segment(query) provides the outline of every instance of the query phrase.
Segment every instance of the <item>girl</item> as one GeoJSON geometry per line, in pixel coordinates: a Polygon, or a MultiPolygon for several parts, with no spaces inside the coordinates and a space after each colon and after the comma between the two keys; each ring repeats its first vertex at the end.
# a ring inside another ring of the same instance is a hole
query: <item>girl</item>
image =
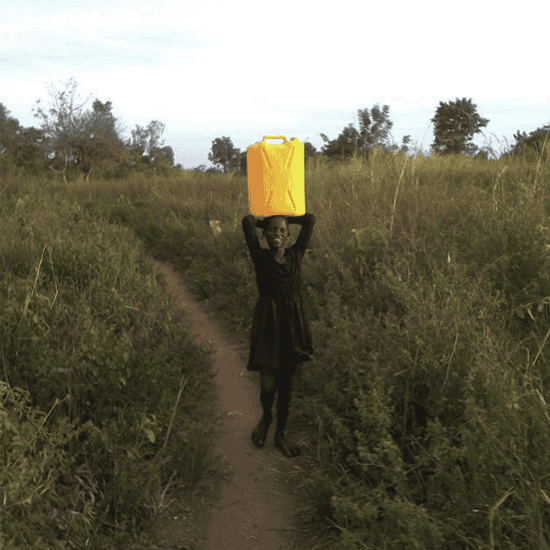
{"type": "Polygon", "coordinates": [[[301,287],[301,264],[315,225],[315,216],[310,213],[297,217],[272,216],[258,221],[251,214],[242,219],[242,225],[249,251],[254,264],[259,297],[254,312],[249,360],[247,370],[261,372],[261,400],[263,415],[252,433],[252,441],[257,448],[263,447],[272,418],[272,407],[276,391],[278,391],[275,443],[281,452],[288,457],[298,456],[300,449],[286,439],[284,433],[289,412],[293,377],[298,366],[303,362],[309,360],[313,350],[307,307],[301,287]],[[298,239],[290,248],[284,248],[288,238],[288,223],[294,223],[302,226],[298,239]],[[255,227],[262,228],[270,250],[261,248],[255,227]]]}

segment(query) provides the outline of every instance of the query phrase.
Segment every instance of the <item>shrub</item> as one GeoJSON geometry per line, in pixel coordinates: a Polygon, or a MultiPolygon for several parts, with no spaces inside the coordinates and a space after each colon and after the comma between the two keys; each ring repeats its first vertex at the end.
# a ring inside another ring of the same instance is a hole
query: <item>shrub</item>
{"type": "MultiPolygon", "coordinates": [[[[547,166],[510,157],[483,163],[461,155],[406,158],[401,155],[377,154],[329,169],[319,165],[309,168],[306,188],[308,209],[316,214],[318,222],[302,273],[312,308],[316,359],[303,367],[294,406],[301,420],[304,441],[317,451],[307,456],[310,493],[322,497],[317,512],[339,531],[341,548],[546,548],[550,539],[548,509],[549,430],[547,354],[549,284],[547,166]]],[[[126,199],[106,201],[104,206],[136,231],[154,253],[177,264],[202,295],[232,314],[228,318],[241,330],[248,328],[255,299],[254,277],[240,228],[240,219],[246,212],[243,180],[203,176],[170,179],[149,188],[144,182],[127,183],[126,199]],[[214,241],[206,220],[220,219],[223,236],[214,241]]]]}
{"type": "Polygon", "coordinates": [[[139,241],[126,228],[109,224],[103,219],[93,218],[63,194],[27,184],[17,193],[13,190],[5,194],[0,225],[3,276],[0,280],[0,355],[3,375],[2,442],[0,473],[6,492],[1,523],[6,548],[112,548],[145,526],[158,508],[169,484],[191,487],[200,479],[201,465],[207,458],[207,426],[194,415],[208,378],[209,352],[196,348],[189,333],[182,328],[182,314],[175,311],[139,241]],[[199,421],[203,438],[196,436],[199,421]]]}

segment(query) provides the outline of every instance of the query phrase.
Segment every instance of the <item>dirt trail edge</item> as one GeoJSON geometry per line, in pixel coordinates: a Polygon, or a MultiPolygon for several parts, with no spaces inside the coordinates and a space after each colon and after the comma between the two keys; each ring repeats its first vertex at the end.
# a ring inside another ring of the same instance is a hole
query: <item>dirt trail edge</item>
{"type": "Polygon", "coordinates": [[[243,342],[232,344],[219,322],[214,319],[213,308],[197,302],[186,288],[180,276],[168,265],[155,261],[155,266],[163,275],[176,306],[184,309],[191,330],[197,343],[204,346],[212,344],[217,402],[211,405],[217,408],[214,451],[218,482],[211,483],[210,495],[199,504],[192,502],[186,507],[169,509],[157,521],[155,528],[156,548],[177,548],[191,550],[236,550],[299,549],[296,545],[298,530],[294,521],[299,505],[290,474],[299,458],[287,459],[280,454],[273,442],[274,429],[272,425],[265,447],[259,451],[252,443],[250,435],[261,414],[259,395],[259,374],[248,372],[243,361],[243,342]]]}

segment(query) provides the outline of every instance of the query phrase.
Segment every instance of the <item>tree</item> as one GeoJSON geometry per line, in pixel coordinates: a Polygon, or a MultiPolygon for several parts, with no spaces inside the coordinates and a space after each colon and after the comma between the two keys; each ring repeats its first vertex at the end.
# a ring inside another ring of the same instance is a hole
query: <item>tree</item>
{"type": "Polygon", "coordinates": [[[306,141],[304,144],[304,155],[306,159],[314,156],[317,152],[316,148],[309,142],[306,141]]]}
{"type": "Polygon", "coordinates": [[[400,153],[404,153],[402,152],[408,153],[410,149],[410,145],[411,137],[410,135],[406,135],[402,137],[402,143],[398,151],[396,152],[400,153]]]}
{"type": "Polygon", "coordinates": [[[390,144],[389,142],[391,129],[394,126],[389,117],[389,105],[384,105],[381,110],[379,106],[380,105],[376,104],[370,109],[370,113],[368,109],[359,110],[358,113],[360,130],[361,152],[370,151],[377,145],[389,150],[390,144]]]}
{"type": "Polygon", "coordinates": [[[482,127],[486,127],[490,120],[481,117],[477,112],[477,106],[473,104],[471,99],[464,98],[461,100],[457,98],[455,101],[451,101],[447,103],[440,102],[435,115],[431,120],[434,125],[434,142],[432,145],[433,150],[439,153],[446,154],[457,154],[464,153],[474,155],[478,148],[471,142],[474,134],[479,133],[482,127]]]}
{"type": "Polygon", "coordinates": [[[41,129],[44,139],[48,156],[53,158],[53,162],[63,175],[66,183],[66,170],[69,165],[75,165],[88,180],[93,172],[101,168],[112,168],[118,164],[127,152],[120,137],[121,129],[113,114],[111,101],[103,102],[96,98],[90,110],[86,111],[84,107],[90,98],[82,100],[77,93],[77,82],[70,78],[60,92],[50,86],[51,107],[46,110],[42,108],[38,99],[34,110],[35,116],[41,120],[41,129]]]}
{"type": "Polygon", "coordinates": [[[361,151],[360,135],[353,125],[354,124],[349,124],[339,135],[337,139],[333,140],[329,140],[325,134],[321,133],[320,136],[326,142],[322,149],[322,154],[333,159],[340,160],[351,157],[355,151],[361,151]]]}
{"type": "Polygon", "coordinates": [[[247,151],[242,151],[242,153],[238,147],[236,150],[236,154],[233,159],[230,163],[230,171],[235,170],[242,175],[247,176],[247,151]]]}
{"type": "Polygon", "coordinates": [[[44,160],[44,136],[41,130],[32,127],[26,128],[20,125],[18,120],[10,116],[10,112],[0,103],[0,153],[9,156],[16,167],[31,166],[44,160]]]}
{"type": "Polygon", "coordinates": [[[482,160],[490,160],[491,150],[490,148],[486,147],[482,147],[482,148],[478,150],[474,157],[475,159],[482,160]]]}
{"type": "Polygon", "coordinates": [[[0,102],[0,154],[6,153],[11,154],[13,150],[18,131],[20,130],[20,124],[18,120],[10,116],[10,111],[0,102]]]}
{"type": "Polygon", "coordinates": [[[326,135],[320,134],[325,143],[322,150],[322,154],[335,160],[342,160],[357,155],[361,156],[367,154],[377,145],[378,145],[390,151],[390,131],[393,125],[389,117],[389,105],[384,105],[381,109],[377,103],[370,110],[367,108],[358,111],[359,125],[359,131],[351,124],[344,128],[336,140],[329,140],[326,135]]]}
{"type": "Polygon", "coordinates": [[[134,162],[138,164],[149,165],[155,164],[159,153],[164,150],[163,158],[165,157],[164,142],[161,138],[166,126],[161,122],[153,120],[145,128],[137,125],[135,129],[131,131],[131,139],[128,141],[127,146],[132,154],[134,162]]]}
{"type": "Polygon", "coordinates": [[[72,77],[67,81],[63,90],[59,91],[51,84],[49,90],[51,105],[49,109],[43,110],[39,98],[33,110],[34,116],[41,121],[41,127],[46,143],[48,157],[53,156],[54,163],[58,165],[58,169],[62,172],[65,183],[67,182],[65,173],[70,161],[74,161],[74,140],[83,130],[84,120],[82,116],[84,107],[90,98],[82,99],[77,92],[78,85],[72,77]]]}
{"type": "Polygon", "coordinates": [[[25,128],[21,127],[18,133],[17,139],[14,144],[13,151],[13,155],[16,166],[32,166],[41,164],[44,160],[44,135],[42,131],[33,127],[25,128]]]}
{"type": "MultiPolygon", "coordinates": [[[[238,150],[234,147],[230,138],[223,136],[225,137],[215,139],[212,143],[212,149],[208,156],[208,160],[216,166],[221,166],[223,169],[223,174],[240,168],[242,164],[242,155],[239,148],[238,150]]],[[[246,152],[244,157],[246,160],[246,152]]]]}
{"type": "Polygon", "coordinates": [[[69,141],[77,165],[88,181],[92,173],[98,169],[105,169],[114,168],[125,155],[126,150],[122,141],[119,136],[121,132],[117,121],[112,112],[112,105],[111,100],[103,103],[97,98],[93,104],[91,112],[84,113],[78,129],[69,141]]]}
{"type": "Polygon", "coordinates": [[[156,157],[159,164],[162,162],[162,164],[172,167],[174,166],[174,160],[175,158],[173,148],[169,146],[165,146],[157,150],[157,154],[156,157]]]}
{"type": "Polygon", "coordinates": [[[521,155],[531,153],[542,159],[548,158],[550,149],[550,123],[529,133],[517,131],[517,133],[513,136],[516,142],[512,148],[512,154],[521,155]]]}

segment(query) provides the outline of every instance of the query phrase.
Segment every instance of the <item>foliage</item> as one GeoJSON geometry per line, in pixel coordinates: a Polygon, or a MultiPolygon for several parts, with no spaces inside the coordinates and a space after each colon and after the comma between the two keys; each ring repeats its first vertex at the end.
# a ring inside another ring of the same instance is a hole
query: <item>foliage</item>
{"type": "Polygon", "coordinates": [[[81,98],[77,90],[78,85],[75,79],[71,78],[66,83],[64,89],[58,90],[51,84],[49,90],[51,105],[46,110],[42,108],[40,99],[37,100],[33,110],[35,118],[41,120],[41,129],[45,139],[45,154],[49,159],[52,154],[57,163],[56,168],[62,172],[66,184],[66,171],[69,161],[73,160],[74,150],[72,141],[83,131],[84,122],[82,118],[83,108],[90,98],[81,98]]]}
{"type": "Polygon", "coordinates": [[[514,144],[511,153],[518,155],[524,155],[530,153],[535,154],[537,158],[544,159],[548,158],[550,146],[548,139],[550,135],[550,124],[538,128],[528,134],[525,132],[521,132],[518,130],[514,137],[516,143],[514,144]]]}
{"type": "Polygon", "coordinates": [[[55,446],[63,445],[79,436],[70,426],[60,424],[48,434],[44,428],[49,415],[29,405],[30,397],[28,393],[17,388],[11,388],[4,382],[0,382],[0,429],[1,439],[0,482],[4,491],[0,524],[0,542],[3,548],[17,549],[30,548],[45,549],[56,548],[66,548],[61,539],[56,536],[56,531],[69,534],[80,523],[82,531],[86,532],[93,519],[87,491],[78,489],[70,496],[80,500],[72,515],[64,506],[63,500],[57,496],[56,477],[52,470],[60,465],[55,459],[56,455],[55,446]]]}
{"type": "Polygon", "coordinates": [[[376,146],[390,148],[390,132],[393,125],[389,117],[389,106],[385,104],[381,110],[379,105],[374,105],[371,110],[367,108],[358,111],[359,123],[359,131],[351,124],[345,128],[336,140],[330,141],[325,134],[321,134],[325,144],[322,150],[322,154],[330,158],[336,158],[340,159],[349,158],[354,155],[364,155],[369,153],[376,146]]]}
{"type": "MultiPolygon", "coordinates": [[[[174,150],[160,139],[166,125],[158,121],[151,121],[146,127],[136,126],[128,140],[122,137],[122,128],[113,114],[111,101],[103,102],[95,98],[91,110],[85,111],[85,105],[90,98],[81,99],[78,93],[78,85],[74,79],[69,79],[61,90],[56,90],[54,86],[50,86],[50,108],[43,108],[39,99],[34,107],[34,114],[41,122],[40,134],[33,134],[28,130],[24,136],[28,142],[31,137],[35,146],[40,143],[39,149],[43,159],[49,159],[50,170],[59,172],[66,184],[68,173],[76,171],[88,181],[93,173],[101,173],[107,175],[126,176],[133,171],[143,171],[150,173],[167,175],[174,165],[174,150]]],[[[37,153],[27,144],[21,155],[23,164],[28,165],[26,158],[32,153],[37,153]]],[[[20,139],[21,144],[25,145],[25,140],[20,139]]]]}
{"type": "MultiPolygon", "coordinates": [[[[165,127],[160,121],[152,121],[145,127],[136,125],[129,138],[123,139],[121,127],[112,112],[112,104],[95,99],[91,111],[83,111],[88,99],[79,98],[76,80],[70,78],[60,91],[52,85],[49,90],[51,103],[49,109],[43,109],[38,99],[33,114],[42,121],[39,129],[21,127],[4,106],[0,104],[0,151],[12,158],[3,165],[23,166],[31,168],[30,172],[36,174],[48,167],[66,182],[70,179],[90,179],[94,173],[97,178],[128,178],[132,173],[141,172],[150,176],[169,176],[174,170],[182,171],[181,164],[175,166],[174,150],[160,139],[165,127]]],[[[401,146],[394,143],[391,134],[393,123],[389,117],[389,105],[358,110],[359,130],[350,123],[335,140],[329,140],[325,134],[320,134],[325,143],[320,153],[310,142],[304,142],[306,159],[315,158],[318,163],[328,159],[333,164],[356,157],[364,157],[379,148],[395,153],[410,152],[410,136],[403,136],[401,146]]],[[[215,139],[208,157],[215,166],[208,169],[203,164],[189,171],[208,174],[231,173],[247,176],[247,152],[234,147],[229,136],[215,139]]],[[[469,142],[472,136],[462,139],[460,134],[472,121],[467,116],[473,106],[464,99],[459,104],[450,103],[461,112],[460,133],[456,133],[453,128],[444,130],[450,134],[445,139],[450,151],[458,150],[474,155],[478,149],[469,142]]],[[[489,150],[480,150],[479,158],[488,158],[489,150]]],[[[489,122],[476,116],[474,123],[489,122]]],[[[480,131],[474,124],[468,131],[480,131]]],[[[420,154],[420,148],[416,145],[415,154],[420,154]]]]}
{"type": "Polygon", "coordinates": [[[36,166],[43,167],[43,151],[44,135],[42,131],[33,127],[22,128],[19,133],[18,138],[15,144],[12,152],[15,159],[16,165],[20,167],[25,166],[36,166]]]}
{"type": "Polygon", "coordinates": [[[375,145],[385,146],[388,142],[393,122],[390,121],[389,114],[389,105],[384,105],[382,109],[376,103],[371,110],[367,109],[359,110],[358,113],[360,130],[360,134],[363,142],[370,151],[375,145]]]}
{"type": "Polygon", "coordinates": [[[112,103],[108,101],[104,103],[97,99],[93,102],[92,111],[82,115],[82,122],[81,129],[70,138],[70,143],[76,162],[88,181],[92,173],[99,169],[113,169],[124,156],[126,151],[119,135],[120,131],[117,127],[117,123],[112,111],[112,103]]]}
{"type": "MultiPolygon", "coordinates": [[[[550,298],[548,164],[541,147],[535,157],[509,155],[493,161],[462,155],[405,156],[374,146],[369,155],[329,168],[324,155],[307,156],[306,167],[308,207],[319,219],[304,265],[304,288],[311,300],[316,356],[300,374],[290,428],[299,432],[307,451],[303,487],[308,487],[316,510],[342,548],[547,548],[550,538],[549,496],[550,434],[548,351],[550,298]]],[[[205,379],[207,354],[192,347],[132,233],[157,257],[171,261],[202,295],[220,308],[243,337],[248,334],[256,293],[253,268],[241,233],[240,220],[246,212],[246,180],[242,174],[167,173],[167,178],[136,170],[123,180],[95,181],[70,187],[32,178],[18,167],[6,149],[0,157],[0,167],[8,177],[0,191],[0,250],[4,275],[0,284],[0,333],[2,446],[0,476],[8,493],[0,522],[3,547],[22,548],[108,547],[148,523],[171,482],[192,486],[201,474],[203,439],[192,435],[208,429],[194,418],[205,379]],[[207,221],[218,219],[223,232],[214,238],[207,221]]]]}
{"type": "Polygon", "coordinates": [[[317,153],[316,149],[310,142],[306,141],[305,143],[304,141],[304,155],[306,159],[313,156],[317,153]]]}
{"type": "MultiPolygon", "coordinates": [[[[304,286],[311,302],[316,358],[301,370],[289,429],[298,431],[305,446],[302,488],[307,488],[315,510],[340,548],[546,548],[550,537],[548,470],[550,466],[550,446],[548,352],[550,279],[547,183],[550,172],[546,162],[532,165],[514,156],[491,162],[460,155],[408,158],[376,148],[368,159],[351,161],[330,169],[314,157],[306,161],[308,208],[319,220],[303,266],[304,286]]],[[[244,338],[248,333],[256,295],[254,272],[241,234],[240,219],[246,212],[246,178],[191,173],[164,181],[153,189],[139,180],[111,192],[127,197],[119,204],[96,186],[86,208],[109,208],[117,218],[135,229],[158,257],[170,258],[194,285],[196,291],[219,307],[244,338]],[[214,239],[207,220],[218,219],[223,233],[214,239]]]]}
{"type": "Polygon", "coordinates": [[[0,385],[1,421],[0,483],[4,491],[0,523],[3,548],[114,548],[147,525],[162,504],[169,486],[190,491],[200,479],[208,457],[208,416],[201,418],[201,400],[209,378],[209,352],[197,348],[182,324],[181,314],[175,311],[140,244],[128,230],[86,213],[80,205],[67,198],[67,188],[48,186],[42,181],[9,179],[1,191],[0,253],[3,275],[0,281],[0,365],[3,381],[0,385]]]}
{"type": "Polygon", "coordinates": [[[0,154],[13,157],[14,165],[18,167],[25,166],[32,166],[38,164],[43,159],[42,148],[44,137],[43,132],[32,127],[26,128],[22,127],[17,119],[11,117],[9,112],[0,102],[0,154]]]}
{"type": "Polygon", "coordinates": [[[138,125],[131,133],[132,137],[127,146],[132,155],[132,160],[134,165],[157,166],[163,168],[171,167],[174,163],[174,152],[170,146],[165,146],[164,142],[161,138],[165,128],[164,124],[158,121],[151,121],[147,127],[142,127],[138,125]]]}
{"type": "Polygon", "coordinates": [[[241,153],[240,149],[234,147],[230,137],[225,137],[215,139],[212,143],[212,149],[208,156],[208,160],[216,166],[222,167],[223,173],[227,173],[233,170],[237,170],[242,173],[246,173],[246,152],[241,153]]]}
{"type": "Polygon", "coordinates": [[[0,102],[0,154],[13,150],[15,138],[20,127],[19,121],[13,117],[10,116],[10,111],[0,102]]]}
{"type": "Polygon", "coordinates": [[[471,99],[462,98],[461,100],[457,98],[455,101],[449,101],[448,103],[440,102],[435,115],[431,120],[434,125],[434,142],[432,146],[436,152],[444,154],[457,154],[464,153],[474,155],[478,148],[471,141],[476,133],[480,132],[482,127],[486,127],[490,120],[481,117],[477,112],[477,106],[473,104],[471,99]]]}

